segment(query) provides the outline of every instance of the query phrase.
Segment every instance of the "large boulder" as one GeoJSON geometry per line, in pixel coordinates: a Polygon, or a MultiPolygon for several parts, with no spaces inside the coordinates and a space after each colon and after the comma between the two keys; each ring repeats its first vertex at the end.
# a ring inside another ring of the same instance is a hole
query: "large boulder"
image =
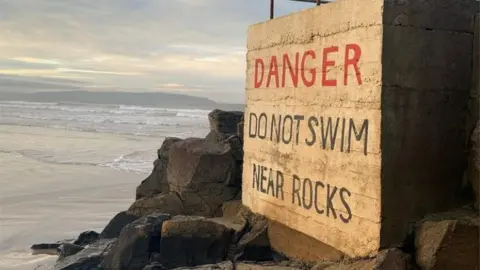
{"type": "Polygon", "coordinates": [[[210,125],[210,130],[217,133],[236,134],[237,130],[238,123],[243,119],[244,112],[236,111],[224,111],[216,109],[209,113],[208,117],[210,125]]]}
{"type": "Polygon", "coordinates": [[[222,143],[209,143],[205,139],[189,138],[176,143],[171,147],[168,167],[167,172],[167,178],[172,192],[178,193],[183,203],[185,214],[189,215],[212,216],[221,206],[226,201],[233,199],[241,192],[235,176],[236,162],[232,154],[231,148],[228,144],[222,143]]]}
{"type": "Polygon", "coordinates": [[[151,174],[144,180],[141,183],[136,190],[136,198],[137,200],[143,197],[151,196],[156,194],[163,193],[169,193],[169,187],[166,172],[168,164],[169,156],[169,151],[172,145],[177,142],[181,140],[181,139],[173,137],[166,137],[160,149],[158,149],[158,159],[156,159],[154,163],[154,167],[151,174]]]}
{"type": "Polygon", "coordinates": [[[99,238],[103,239],[118,238],[122,229],[127,225],[133,222],[139,218],[140,218],[140,216],[128,213],[127,211],[122,211],[113,217],[107,225],[103,230],[100,235],[99,238]]]}
{"type": "Polygon", "coordinates": [[[87,270],[104,269],[101,264],[105,256],[109,254],[112,246],[116,239],[101,239],[96,242],[92,243],[82,250],[70,256],[68,256],[61,260],[57,261],[54,267],[54,270],[87,270]]]}
{"type": "Polygon", "coordinates": [[[442,213],[429,216],[417,224],[415,235],[416,259],[418,265],[423,269],[479,269],[479,218],[477,213],[472,209],[465,208],[456,210],[446,213],[442,213]]]}
{"type": "Polygon", "coordinates": [[[344,254],[336,249],[328,245],[290,228],[280,223],[273,221],[268,221],[268,233],[271,247],[275,251],[290,259],[307,262],[328,261],[340,261],[344,256],[344,254]]]}
{"type": "Polygon", "coordinates": [[[171,193],[169,194],[160,194],[154,195],[150,197],[144,197],[135,201],[130,207],[127,211],[127,214],[137,216],[145,216],[150,215],[156,213],[167,213],[173,216],[183,214],[184,210],[183,207],[182,202],[179,197],[176,193],[171,193]]]}
{"type": "Polygon", "coordinates": [[[232,232],[230,229],[223,225],[203,217],[187,216],[176,216],[169,220],[164,222],[162,227],[159,262],[164,266],[169,268],[219,263],[225,260],[226,252],[231,240],[232,232]]]}
{"type": "Polygon", "coordinates": [[[112,247],[110,253],[104,258],[103,267],[106,269],[131,270],[142,269],[149,264],[151,255],[159,252],[160,236],[162,225],[166,220],[170,219],[170,215],[166,214],[153,214],[139,219],[128,225],[122,230],[118,239],[112,247]]]}

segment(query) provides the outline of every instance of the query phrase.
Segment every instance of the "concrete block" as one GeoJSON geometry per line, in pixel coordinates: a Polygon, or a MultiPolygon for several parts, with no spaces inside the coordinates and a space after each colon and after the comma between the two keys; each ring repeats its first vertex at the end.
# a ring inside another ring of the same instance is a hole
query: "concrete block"
{"type": "MultiPolygon", "coordinates": [[[[475,11],[468,0],[453,1],[431,0],[414,1],[374,0],[362,1],[340,0],[331,3],[251,26],[248,35],[246,94],[247,103],[244,121],[244,156],[242,201],[246,206],[276,222],[336,249],[350,257],[363,257],[376,254],[380,248],[401,245],[412,228],[412,221],[432,212],[445,210],[461,202],[462,176],[467,158],[465,148],[466,129],[465,124],[472,69],[471,65],[473,36],[471,26],[475,11]]],[[[278,244],[278,251],[302,250],[293,246],[278,244]]]]}
{"type": "Polygon", "coordinates": [[[478,2],[475,0],[391,0],[385,0],[383,22],[387,25],[396,25],[406,27],[410,27],[426,29],[433,31],[438,30],[442,30],[458,32],[467,32],[472,33],[472,26],[474,18],[474,14],[478,11],[478,2]]]}

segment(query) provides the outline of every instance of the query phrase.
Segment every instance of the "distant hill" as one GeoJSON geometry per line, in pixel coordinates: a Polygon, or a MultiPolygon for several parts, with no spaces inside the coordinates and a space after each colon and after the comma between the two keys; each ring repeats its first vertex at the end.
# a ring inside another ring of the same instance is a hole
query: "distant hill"
{"type": "Polygon", "coordinates": [[[127,92],[100,92],[78,91],[59,91],[55,92],[18,93],[0,92],[0,100],[17,101],[42,102],[71,102],[97,104],[117,104],[154,107],[173,108],[180,108],[185,109],[189,108],[202,109],[210,109],[237,110],[244,111],[244,104],[228,104],[218,103],[209,99],[205,98],[179,94],[158,92],[143,92],[139,93],[127,92]]]}

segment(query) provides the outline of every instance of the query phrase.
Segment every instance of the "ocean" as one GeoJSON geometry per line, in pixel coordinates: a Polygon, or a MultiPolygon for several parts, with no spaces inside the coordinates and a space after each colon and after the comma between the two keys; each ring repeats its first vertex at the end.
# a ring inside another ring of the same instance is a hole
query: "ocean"
{"type": "Polygon", "coordinates": [[[208,110],[192,109],[174,109],[118,105],[107,105],[72,103],[57,103],[10,101],[0,101],[0,269],[48,269],[55,261],[56,257],[45,255],[31,255],[30,245],[34,244],[74,238],[80,233],[87,230],[100,231],[116,213],[127,209],[134,200],[136,186],[151,172],[157,151],[166,136],[185,137],[204,137],[208,132],[208,110]]]}

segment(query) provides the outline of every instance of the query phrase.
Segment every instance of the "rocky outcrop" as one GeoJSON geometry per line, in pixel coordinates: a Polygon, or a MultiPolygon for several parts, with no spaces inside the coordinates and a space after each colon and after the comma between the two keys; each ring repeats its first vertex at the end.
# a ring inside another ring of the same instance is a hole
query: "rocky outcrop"
{"type": "Polygon", "coordinates": [[[170,268],[184,266],[193,266],[207,264],[218,263],[224,261],[226,256],[226,252],[231,240],[232,232],[230,229],[223,225],[203,217],[183,216],[177,216],[165,222],[162,227],[160,247],[160,261],[163,266],[170,268]]]}
{"type": "Polygon", "coordinates": [[[112,244],[115,242],[115,239],[102,239],[94,243],[93,243],[82,250],[78,252],[71,256],[66,257],[55,264],[54,270],[72,270],[95,269],[102,269],[100,265],[106,255],[110,252],[112,244]]]}
{"type": "Polygon", "coordinates": [[[73,243],[75,245],[81,246],[85,246],[90,244],[98,240],[100,234],[94,231],[84,231],[86,232],[82,232],[73,243]]]}
{"type": "Polygon", "coordinates": [[[279,223],[267,220],[264,216],[253,213],[241,203],[241,172],[243,161],[243,113],[215,110],[209,116],[211,131],[206,138],[167,138],[160,148],[153,173],[137,187],[137,199],[128,209],[115,215],[100,234],[92,231],[83,232],[75,241],[63,241],[52,244],[33,245],[31,249],[60,254],[55,270],[66,269],[180,269],[267,270],[271,269],[288,270],[306,269],[319,270],[390,270],[415,269],[415,258],[422,269],[478,269],[478,242],[479,218],[470,208],[429,217],[417,224],[415,236],[415,255],[404,253],[408,248],[391,248],[380,251],[375,258],[347,258],[338,250],[279,223]],[[304,262],[294,264],[291,260],[304,262]]]}
{"type": "Polygon", "coordinates": [[[127,226],[122,230],[118,239],[113,245],[109,254],[105,256],[102,266],[107,269],[132,270],[142,269],[149,264],[151,255],[159,252],[160,232],[163,224],[166,220],[170,219],[170,215],[164,214],[153,214],[137,220],[127,226]]]}
{"type": "Polygon", "coordinates": [[[161,213],[167,213],[173,216],[176,215],[181,215],[184,211],[181,199],[179,197],[176,193],[171,193],[169,194],[160,194],[154,195],[150,197],[145,197],[135,201],[130,207],[127,212],[127,214],[135,216],[145,216],[160,212],[161,213]]]}
{"type": "Polygon", "coordinates": [[[172,145],[170,152],[167,174],[167,178],[172,192],[176,192],[181,198],[185,210],[185,214],[191,215],[212,216],[219,207],[226,201],[233,199],[240,191],[235,178],[236,163],[233,157],[231,148],[228,144],[207,142],[205,139],[193,138],[189,138],[172,145]]]}
{"type": "Polygon", "coordinates": [[[98,240],[99,234],[94,231],[85,231],[80,234],[76,239],[68,240],[57,241],[56,243],[47,243],[35,244],[31,246],[32,254],[35,255],[41,254],[54,255],[59,255],[63,257],[70,256],[66,254],[74,253],[73,250],[76,250],[75,246],[82,248],[88,245],[93,243],[98,240]]]}
{"type": "Polygon", "coordinates": [[[33,255],[45,254],[48,255],[55,255],[58,253],[58,249],[63,243],[64,242],[60,241],[56,243],[47,243],[35,244],[31,246],[32,254],[33,255]]]}
{"type": "Polygon", "coordinates": [[[103,230],[98,238],[105,239],[118,238],[122,229],[127,225],[141,217],[133,214],[126,213],[128,212],[126,211],[122,211],[113,217],[111,220],[103,230]]]}
{"type": "Polygon", "coordinates": [[[79,252],[85,248],[83,247],[78,245],[67,243],[63,243],[58,249],[58,256],[59,254],[58,260],[62,260],[67,257],[70,256],[71,256],[79,252]]]}
{"type": "Polygon", "coordinates": [[[158,157],[154,163],[154,167],[152,173],[144,180],[141,183],[136,190],[136,198],[137,200],[141,198],[150,196],[155,195],[161,193],[169,193],[169,187],[166,175],[169,157],[169,151],[172,145],[177,142],[181,140],[181,139],[173,137],[166,137],[157,153],[158,157]]]}
{"type": "Polygon", "coordinates": [[[479,241],[480,221],[477,213],[472,209],[465,208],[449,212],[429,216],[418,223],[415,236],[416,260],[418,265],[423,269],[478,269],[479,265],[479,241]]]}

